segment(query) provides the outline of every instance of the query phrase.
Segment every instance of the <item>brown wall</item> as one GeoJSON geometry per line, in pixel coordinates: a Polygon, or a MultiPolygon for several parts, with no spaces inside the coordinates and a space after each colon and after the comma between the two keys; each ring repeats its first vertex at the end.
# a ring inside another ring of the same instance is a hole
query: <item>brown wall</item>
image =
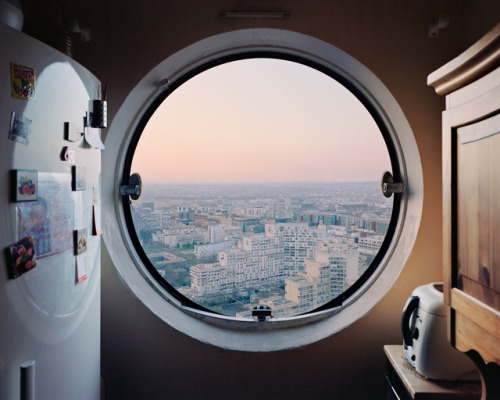
{"type": "MultiPolygon", "coordinates": [[[[92,28],[92,39],[89,43],[73,42],[73,56],[109,86],[109,116],[111,120],[128,93],[144,75],[174,52],[208,36],[241,28],[264,27],[292,30],[324,40],[350,54],[375,73],[392,93],[404,111],[416,137],[423,165],[425,198],[421,228],[412,254],[402,274],[391,291],[367,316],[335,336],[301,349],[265,354],[239,353],[203,344],[176,331],[158,319],[135,298],[121,282],[105,249],[102,260],[102,370],[109,400],[148,399],[363,399],[384,398],[384,362],[383,345],[401,343],[400,312],[407,298],[416,286],[441,279],[441,153],[440,116],[445,101],[425,85],[427,75],[463,51],[493,27],[498,20],[498,5],[495,1],[455,0],[444,1],[434,0],[311,0],[242,0],[141,1],[131,2],[94,0],[60,7],[63,14],[77,16],[92,28]],[[291,19],[284,21],[222,21],[217,18],[219,11],[232,9],[289,10],[291,19]],[[450,26],[434,39],[427,38],[427,24],[441,14],[450,16],[450,26]]],[[[48,30],[42,26],[44,20],[59,24],[55,16],[42,16],[39,11],[26,14],[26,31],[54,45],[61,42],[61,29],[48,30]]],[[[38,10],[33,1],[25,1],[30,10],[38,10]]]]}

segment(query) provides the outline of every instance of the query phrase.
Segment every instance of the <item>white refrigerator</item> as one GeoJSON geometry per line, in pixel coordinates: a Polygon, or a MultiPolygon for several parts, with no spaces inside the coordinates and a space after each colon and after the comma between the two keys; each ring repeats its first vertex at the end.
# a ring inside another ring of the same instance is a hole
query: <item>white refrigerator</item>
{"type": "Polygon", "coordinates": [[[99,81],[88,71],[63,54],[31,37],[0,23],[0,177],[0,242],[3,252],[0,258],[0,400],[34,399],[41,400],[95,400],[100,398],[100,170],[102,148],[99,136],[105,114],[102,88],[99,81]]]}

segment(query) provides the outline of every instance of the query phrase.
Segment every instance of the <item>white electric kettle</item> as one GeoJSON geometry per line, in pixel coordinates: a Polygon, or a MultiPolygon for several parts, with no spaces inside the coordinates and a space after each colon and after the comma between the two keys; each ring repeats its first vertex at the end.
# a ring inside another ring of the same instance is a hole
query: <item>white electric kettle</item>
{"type": "Polygon", "coordinates": [[[453,348],[447,339],[447,316],[450,308],[443,301],[443,283],[431,283],[416,288],[407,302],[403,310],[401,320],[405,354],[408,360],[415,368],[417,372],[429,379],[456,380],[476,380],[480,378],[472,361],[464,354],[453,348]]]}

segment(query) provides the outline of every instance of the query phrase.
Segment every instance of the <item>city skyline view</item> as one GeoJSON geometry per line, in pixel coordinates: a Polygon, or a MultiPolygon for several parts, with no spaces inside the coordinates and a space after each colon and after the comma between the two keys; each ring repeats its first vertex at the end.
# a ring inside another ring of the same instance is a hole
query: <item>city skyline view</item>
{"type": "Polygon", "coordinates": [[[253,307],[263,305],[270,307],[274,317],[287,317],[310,311],[326,303],[342,293],[360,278],[375,258],[385,238],[392,212],[392,201],[382,196],[379,182],[349,183],[295,183],[283,182],[279,184],[262,183],[258,184],[145,184],[141,198],[131,204],[132,217],[137,235],[152,265],[169,284],[186,297],[206,308],[225,315],[250,318],[253,307]]]}
{"type": "Polygon", "coordinates": [[[313,68],[291,61],[258,58],[234,61],[211,68],[193,77],[169,94],[146,124],[133,156],[131,170],[140,174],[143,184],[141,199],[131,204],[131,214],[137,236],[153,267],[175,290],[202,307],[224,315],[251,319],[253,307],[269,307],[274,318],[288,317],[311,311],[329,302],[357,282],[370,267],[384,241],[392,213],[392,201],[381,195],[380,180],[385,171],[392,171],[390,157],[383,137],[375,121],[360,101],[338,81],[313,68]]]}

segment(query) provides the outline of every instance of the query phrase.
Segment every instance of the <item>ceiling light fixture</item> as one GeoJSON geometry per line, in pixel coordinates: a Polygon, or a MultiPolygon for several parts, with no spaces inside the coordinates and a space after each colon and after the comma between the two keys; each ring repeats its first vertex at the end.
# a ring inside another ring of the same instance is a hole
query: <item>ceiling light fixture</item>
{"type": "Polygon", "coordinates": [[[220,18],[225,20],[232,19],[257,19],[268,20],[272,19],[277,20],[282,20],[289,19],[290,15],[288,11],[237,11],[224,11],[220,13],[220,18]]]}

